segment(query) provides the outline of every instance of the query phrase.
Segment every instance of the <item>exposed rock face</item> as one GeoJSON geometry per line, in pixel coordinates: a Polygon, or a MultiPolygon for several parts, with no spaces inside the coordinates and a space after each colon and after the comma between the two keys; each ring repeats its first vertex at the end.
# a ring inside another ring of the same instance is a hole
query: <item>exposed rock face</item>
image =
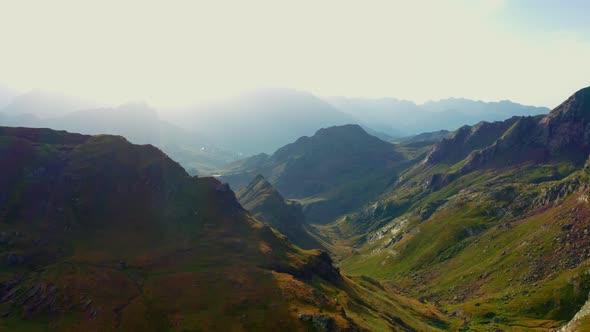
{"type": "Polygon", "coordinates": [[[587,151],[590,144],[590,86],[577,92],[569,98],[541,120],[539,124],[542,130],[543,140],[548,146],[551,151],[559,151],[563,149],[578,149],[582,151],[587,151]]]}
{"type": "Polygon", "coordinates": [[[523,117],[518,119],[502,136],[491,145],[480,150],[475,150],[469,155],[465,164],[460,169],[460,173],[466,173],[486,165],[500,167],[511,165],[527,161],[533,161],[535,162],[544,160],[548,157],[548,153],[545,148],[538,139],[538,134],[537,119],[532,117],[523,117]]]}
{"type": "Polygon", "coordinates": [[[438,190],[445,186],[451,182],[453,178],[453,174],[449,174],[435,173],[423,182],[423,186],[425,190],[433,192],[438,190]]]}
{"type": "Polygon", "coordinates": [[[443,139],[441,142],[435,145],[424,161],[425,164],[446,163],[454,163],[467,157],[471,151],[483,148],[488,146],[500,138],[502,134],[516,122],[521,118],[519,117],[513,117],[507,120],[490,123],[485,121],[473,126],[466,126],[462,127],[453,133],[451,137],[443,139]]]}
{"type": "Polygon", "coordinates": [[[342,280],[342,276],[339,269],[333,265],[333,262],[331,258],[325,251],[319,250],[315,250],[308,260],[303,265],[293,269],[292,267],[280,266],[273,266],[273,269],[280,272],[286,272],[303,281],[310,281],[314,275],[316,275],[335,284],[339,284],[342,280]]]}

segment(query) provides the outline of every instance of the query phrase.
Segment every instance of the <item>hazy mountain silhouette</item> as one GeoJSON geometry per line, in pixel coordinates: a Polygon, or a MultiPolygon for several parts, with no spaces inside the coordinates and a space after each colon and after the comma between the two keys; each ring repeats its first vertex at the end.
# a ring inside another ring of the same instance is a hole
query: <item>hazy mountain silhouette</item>
{"type": "Polygon", "coordinates": [[[548,108],[522,105],[508,101],[492,102],[475,101],[462,98],[454,98],[437,101],[430,101],[423,104],[417,104],[413,102],[391,98],[372,99],[337,97],[329,97],[324,99],[339,109],[355,117],[366,126],[396,137],[414,135],[424,132],[428,132],[440,130],[454,130],[464,125],[471,125],[483,121],[492,121],[503,120],[512,116],[523,116],[545,114],[549,112],[548,108]]]}
{"type": "Polygon", "coordinates": [[[183,115],[178,118],[177,124],[190,128],[211,138],[227,149],[247,154],[266,153],[271,153],[280,147],[304,135],[311,135],[320,128],[330,126],[358,122],[349,115],[340,111],[322,100],[309,93],[285,89],[269,89],[241,95],[224,101],[196,106],[184,111],[183,115]]]}

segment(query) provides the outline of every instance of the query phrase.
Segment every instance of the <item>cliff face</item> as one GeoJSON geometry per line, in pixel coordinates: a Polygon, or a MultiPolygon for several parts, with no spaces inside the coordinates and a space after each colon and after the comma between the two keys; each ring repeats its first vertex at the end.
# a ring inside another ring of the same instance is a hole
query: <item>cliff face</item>
{"type": "Polygon", "coordinates": [[[448,138],[443,139],[440,143],[436,144],[432,150],[427,156],[424,163],[428,164],[443,163],[448,163],[452,164],[461,160],[468,156],[472,151],[484,148],[492,144],[501,137],[503,133],[522,117],[513,117],[507,120],[490,123],[486,122],[482,122],[473,126],[464,126],[459,129],[448,138]]]}
{"type": "Polygon", "coordinates": [[[559,151],[565,149],[569,149],[583,151],[588,151],[590,144],[590,86],[577,92],[565,101],[541,120],[539,124],[542,131],[543,142],[547,144],[548,148],[552,151],[559,151]]]}

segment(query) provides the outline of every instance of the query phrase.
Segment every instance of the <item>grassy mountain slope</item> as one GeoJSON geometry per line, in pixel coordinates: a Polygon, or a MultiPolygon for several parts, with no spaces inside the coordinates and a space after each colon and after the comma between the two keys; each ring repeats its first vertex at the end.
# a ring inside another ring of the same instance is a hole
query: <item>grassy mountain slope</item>
{"type": "Polygon", "coordinates": [[[349,330],[430,330],[453,328],[455,320],[447,318],[431,305],[419,303],[398,294],[389,297],[378,283],[363,278],[351,279],[342,275],[332,265],[330,257],[321,251],[305,251],[294,246],[244,211],[230,189],[214,179],[190,177],[180,166],[154,147],[133,145],[119,136],[88,136],[44,129],[10,128],[0,127],[0,258],[0,328],[13,331],[52,330],[68,331],[91,330],[139,330],[146,331],[179,330],[237,331],[246,330],[326,331],[349,330]]]}
{"type": "Polygon", "coordinates": [[[453,316],[462,319],[466,330],[545,330],[559,327],[571,319],[588,299],[590,280],[587,273],[590,250],[589,223],[590,168],[581,161],[588,158],[588,118],[590,103],[586,102],[589,89],[582,89],[545,117],[526,117],[510,119],[508,123],[494,123],[462,128],[436,145],[424,161],[405,171],[389,191],[356,212],[320,229],[323,234],[332,239],[343,271],[350,275],[361,274],[375,278],[389,290],[400,292],[441,307],[453,316]],[[453,154],[441,153],[454,147],[453,154]]]}

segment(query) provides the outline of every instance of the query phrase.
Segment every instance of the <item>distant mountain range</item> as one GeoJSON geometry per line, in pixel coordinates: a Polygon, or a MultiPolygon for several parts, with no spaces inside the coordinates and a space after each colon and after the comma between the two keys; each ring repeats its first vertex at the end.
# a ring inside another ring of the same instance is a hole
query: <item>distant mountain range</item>
{"type": "Polygon", "coordinates": [[[75,111],[103,107],[104,104],[68,95],[53,93],[40,90],[32,90],[26,93],[10,97],[8,103],[0,107],[0,112],[7,116],[15,117],[16,116],[33,116],[40,119],[59,117],[75,111]]]}
{"type": "Polygon", "coordinates": [[[14,99],[18,94],[18,93],[8,88],[1,85],[0,86],[0,109],[4,108],[7,105],[14,100],[14,99]]]}
{"type": "Polygon", "coordinates": [[[177,118],[176,123],[192,129],[209,137],[216,141],[220,146],[249,155],[260,153],[271,153],[286,144],[293,141],[302,136],[311,135],[320,128],[358,122],[355,118],[335,108],[314,95],[304,92],[285,89],[268,89],[245,94],[219,102],[198,105],[183,111],[177,118]]]}
{"type": "Polygon", "coordinates": [[[151,143],[161,148],[194,172],[209,173],[243,156],[265,153],[269,154],[302,136],[310,136],[320,128],[348,124],[359,124],[369,133],[386,141],[395,141],[424,132],[445,129],[454,130],[462,125],[487,120],[503,119],[515,115],[532,115],[547,113],[548,109],[525,106],[506,101],[494,103],[477,102],[464,99],[452,99],[418,105],[411,102],[389,99],[319,98],[309,93],[286,89],[268,89],[248,93],[221,101],[202,104],[178,110],[166,110],[159,112],[142,103],[129,103],[114,108],[71,96],[53,94],[37,90],[17,96],[6,93],[7,104],[0,108],[0,124],[12,126],[45,127],[89,134],[100,133],[122,135],[137,144],[151,143]]]}
{"type": "MultiPolygon", "coordinates": [[[[37,94],[22,96],[15,102],[6,107],[0,115],[0,124],[23,127],[49,128],[94,135],[99,134],[111,134],[124,136],[132,142],[138,144],[152,144],[159,147],[178,161],[192,173],[205,172],[222,167],[239,158],[239,154],[220,149],[210,142],[208,138],[189,130],[184,129],[161,119],[157,111],[144,103],[129,103],[112,108],[105,107],[101,108],[75,110],[71,107],[68,112],[36,112],[37,108],[42,110],[44,102],[52,103],[44,99],[36,100],[37,94]],[[32,113],[25,113],[25,105],[37,105],[31,109],[32,113]],[[61,114],[50,117],[42,117],[38,115],[61,114]],[[29,98],[36,101],[24,101],[29,98]],[[7,115],[16,113],[18,115],[7,115]]],[[[59,108],[63,103],[49,107],[59,108]]]]}
{"type": "Polygon", "coordinates": [[[361,123],[377,131],[396,137],[415,135],[420,133],[441,130],[454,130],[464,125],[476,124],[481,121],[492,121],[503,120],[512,116],[532,116],[542,114],[547,114],[550,110],[545,107],[536,107],[523,105],[509,101],[491,102],[476,101],[460,98],[445,99],[438,101],[432,101],[422,104],[392,98],[372,99],[337,97],[329,97],[324,99],[336,108],[353,116],[361,123]]]}

